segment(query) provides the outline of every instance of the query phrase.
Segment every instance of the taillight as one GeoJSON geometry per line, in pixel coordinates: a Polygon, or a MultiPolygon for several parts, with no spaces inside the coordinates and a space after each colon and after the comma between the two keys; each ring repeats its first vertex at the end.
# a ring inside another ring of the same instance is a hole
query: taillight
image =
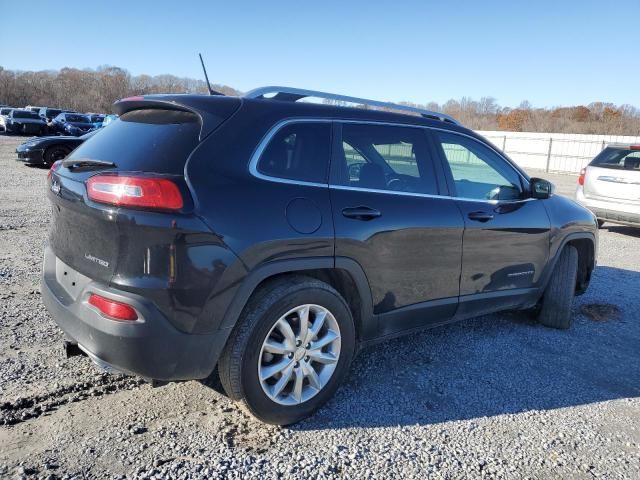
{"type": "Polygon", "coordinates": [[[160,178],[106,175],[97,175],[87,180],[87,192],[90,199],[97,202],[118,206],[172,210],[180,210],[183,206],[183,198],[177,185],[171,180],[160,178]]]}
{"type": "Polygon", "coordinates": [[[579,185],[583,186],[584,184],[585,177],[586,173],[586,167],[581,169],[580,174],[578,180],[579,185]]]}
{"type": "Polygon", "coordinates": [[[96,294],[91,294],[87,302],[97,308],[101,313],[110,318],[115,320],[132,321],[139,319],[135,309],[129,305],[106,298],[96,294]]]}
{"type": "Polygon", "coordinates": [[[48,172],[48,179],[51,179],[53,173],[59,169],[62,163],[62,160],[57,160],[59,161],[55,161],[51,166],[48,172]]]}
{"type": "Polygon", "coordinates": [[[631,145],[630,148],[632,150],[640,150],[640,145],[631,145]]]}

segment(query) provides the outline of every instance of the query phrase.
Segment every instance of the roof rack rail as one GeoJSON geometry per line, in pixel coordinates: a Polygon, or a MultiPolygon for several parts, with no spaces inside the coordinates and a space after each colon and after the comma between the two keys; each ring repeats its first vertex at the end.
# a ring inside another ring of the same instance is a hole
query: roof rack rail
{"type": "Polygon", "coordinates": [[[452,117],[442,113],[405,105],[398,104],[336,94],[318,91],[279,86],[267,86],[254,89],[248,92],[244,95],[245,98],[256,99],[266,98],[284,101],[290,101],[294,102],[304,98],[312,97],[358,104],[368,105],[406,112],[416,113],[426,118],[435,119],[459,125],[461,124],[452,117]],[[274,95],[271,97],[266,97],[266,95],[274,95]]]}

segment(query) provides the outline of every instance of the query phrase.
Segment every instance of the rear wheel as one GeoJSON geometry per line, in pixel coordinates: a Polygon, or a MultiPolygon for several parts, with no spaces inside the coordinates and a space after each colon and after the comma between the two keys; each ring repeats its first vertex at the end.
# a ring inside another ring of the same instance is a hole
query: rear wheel
{"type": "Polygon", "coordinates": [[[223,352],[218,365],[220,380],[225,391],[232,399],[241,400],[252,414],[262,421],[273,424],[284,425],[299,421],[310,415],[333,395],[347,373],[355,350],[355,330],[350,311],[342,297],[330,286],[315,279],[304,277],[294,277],[272,282],[256,293],[245,309],[223,352]]]}
{"type": "Polygon", "coordinates": [[[44,160],[47,165],[51,166],[55,161],[63,159],[70,153],[71,149],[65,146],[55,145],[50,147],[45,151],[43,156],[44,160]]]}
{"type": "Polygon", "coordinates": [[[538,317],[538,321],[542,324],[549,327],[561,329],[568,329],[571,325],[572,321],[571,308],[576,286],[578,262],[578,253],[576,248],[570,245],[566,245],[562,251],[552,274],[551,278],[542,298],[538,317]]]}

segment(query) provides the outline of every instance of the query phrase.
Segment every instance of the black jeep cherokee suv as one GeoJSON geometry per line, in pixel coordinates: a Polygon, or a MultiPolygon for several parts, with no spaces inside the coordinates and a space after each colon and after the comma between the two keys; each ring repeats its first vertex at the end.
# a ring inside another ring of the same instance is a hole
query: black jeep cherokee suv
{"type": "Polygon", "coordinates": [[[68,338],[101,365],[154,380],[169,381],[207,378],[217,366],[222,385],[231,398],[242,401],[257,418],[273,424],[288,424],[304,418],[326,402],[346,376],[355,352],[365,344],[420,329],[506,309],[532,309],[544,325],[560,328],[570,327],[572,298],[586,289],[595,265],[597,244],[596,221],[592,213],[563,197],[554,195],[549,181],[530,178],[486,140],[442,114],[397,105],[288,88],[275,87],[255,90],[243,97],[172,95],[133,97],[115,103],[120,118],[53,166],[48,183],[53,216],[42,276],[42,294],[47,307],[68,338]],[[382,107],[412,114],[297,101],[312,96],[382,107]]]}

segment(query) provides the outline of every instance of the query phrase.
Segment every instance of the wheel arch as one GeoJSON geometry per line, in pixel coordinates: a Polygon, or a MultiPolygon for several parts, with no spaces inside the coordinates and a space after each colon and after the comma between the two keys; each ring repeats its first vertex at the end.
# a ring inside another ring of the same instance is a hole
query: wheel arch
{"type": "Polygon", "coordinates": [[[293,259],[270,262],[254,270],[247,275],[224,315],[220,329],[232,329],[235,325],[243,310],[251,298],[258,290],[269,282],[290,275],[305,275],[322,281],[330,285],[343,296],[351,311],[355,325],[357,342],[375,336],[377,326],[373,313],[373,306],[372,297],[368,281],[364,272],[358,263],[348,258],[319,257],[317,258],[293,259]]]}
{"type": "Polygon", "coordinates": [[[596,257],[597,247],[596,238],[594,234],[590,232],[576,232],[567,235],[559,242],[557,247],[554,252],[552,257],[548,263],[540,291],[544,292],[554,269],[562,251],[566,245],[574,246],[578,252],[578,272],[576,284],[576,296],[585,292],[589,284],[594,269],[596,265],[596,257]]]}

